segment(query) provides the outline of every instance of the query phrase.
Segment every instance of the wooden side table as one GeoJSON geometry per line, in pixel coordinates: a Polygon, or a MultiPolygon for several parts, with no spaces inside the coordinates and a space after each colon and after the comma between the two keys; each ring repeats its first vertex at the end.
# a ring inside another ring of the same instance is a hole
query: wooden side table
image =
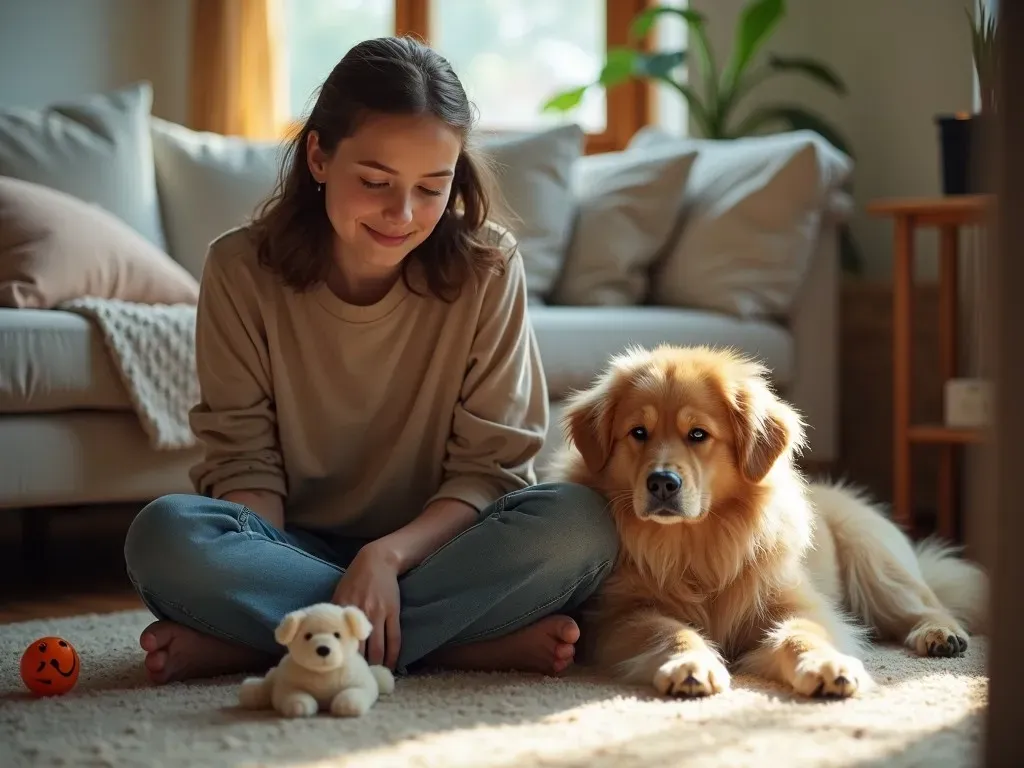
{"type": "Polygon", "coordinates": [[[914,444],[932,444],[940,447],[937,523],[938,533],[951,541],[955,535],[956,449],[960,446],[981,441],[981,430],[948,427],[942,424],[911,424],[912,384],[912,314],[916,230],[929,227],[938,228],[940,235],[939,302],[939,347],[940,375],[944,381],[957,376],[958,236],[960,227],[986,224],[991,202],[989,196],[950,196],[935,198],[906,198],[879,200],[867,206],[868,213],[892,218],[894,224],[893,281],[893,519],[912,531],[914,520],[911,494],[912,448],[914,444]]]}

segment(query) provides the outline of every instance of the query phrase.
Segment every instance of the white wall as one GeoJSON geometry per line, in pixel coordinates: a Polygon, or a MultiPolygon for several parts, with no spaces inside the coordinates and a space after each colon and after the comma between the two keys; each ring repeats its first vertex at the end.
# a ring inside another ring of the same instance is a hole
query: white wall
{"type": "MultiPolygon", "coordinates": [[[[963,9],[971,0],[788,0],[788,15],[771,40],[769,50],[792,55],[807,55],[822,59],[838,71],[848,86],[849,94],[842,99],[798,76],[781,77],[752,94],[748,106],[767,101],[795,100],[831,119],[842,131],[856,153],[855,194],[858,209],[852,228],[871,275],[888,275],[891,262],[891,224],[863,214],[863,206],[875,197],[936,195],[941,192],[937,130],[934,121],[936,114],[970,110],[973,102],[973,70],[968,23],[963,9]]],[[[715,51],[731,49],[737,16],[747,0],[690,0],[690,7],[706,14],[715,51]]],[[[933,273],[936,237],[922,235],[919,240],[925,274],[933,273]]]]}
{"type": "Polygon", "coordinates": [[[154,83],[154,114],[181,122],[186,116],[191,0],[0,0],[0,105],[37,106],[146,79],[154,83]]]}

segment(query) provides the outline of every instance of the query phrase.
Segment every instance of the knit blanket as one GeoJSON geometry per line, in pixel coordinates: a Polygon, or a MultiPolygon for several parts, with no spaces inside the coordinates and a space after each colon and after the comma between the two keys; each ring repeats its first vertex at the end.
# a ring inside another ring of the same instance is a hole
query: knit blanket
{"type": "Polygon", "coordinates": [[[86,316],[98,326],[151,446],[157,450],[177,450],[193,447],[197,441],[189,425],[189,410],[200,400],[195,358],[195,333],[196,307],[190,304],[154,305],[83,296],[61,304],[59,308],[86,316]]]}

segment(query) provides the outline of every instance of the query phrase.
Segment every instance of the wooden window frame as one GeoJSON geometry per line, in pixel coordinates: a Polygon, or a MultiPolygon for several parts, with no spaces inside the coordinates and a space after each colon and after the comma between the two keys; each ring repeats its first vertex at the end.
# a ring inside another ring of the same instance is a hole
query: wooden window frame
{"type": "MultiPolygon", "coordinates": [[[[650,86],[646,81],[635,80],[618,86],[606,93],[606,129],[601,133],[588,133],[586,137],[586,150],[587,154],[620,150],[626,146],[631,138],[639,129],[653,121],[655,100],[650,86]]],[[[629,27],[633,18],[646,7],[651,4],[653,0],[606,0],[606,45],[610,47],[626,44],[629,40],[629,27]]],[[[395,34],[416,36],[429,44],[431,38],[430,21],[430,0],[395,0],[395,34]]],[[[650,46],[649,37],[643,45],[650,46]]]]}

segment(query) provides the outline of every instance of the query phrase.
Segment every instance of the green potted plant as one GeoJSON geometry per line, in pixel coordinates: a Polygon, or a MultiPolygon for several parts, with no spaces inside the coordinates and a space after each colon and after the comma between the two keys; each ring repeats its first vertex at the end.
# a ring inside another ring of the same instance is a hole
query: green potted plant
{"type": "MultiPolygon", "coordinates": [[[[811,129],[853,158],[849,143],[826,119],[799,104],[767,104],[756,107],[741,119],[736,118],[737,109],[746,97],[764,82],[777,75],[792,74],[806,76],[839,95],[846,95],[846,84],[827,64],[810,57],[769,54],[759,63],[759,55],[786,14],[785,0],[751,0],[740,13],[735,32],[735,43],[722,68],[707,36],[705,16],[693,10],[664,6],[653,6],[642,11],[632,20],[629,45],[614,47],[607,51],[605,63],[596,81],[556,93],[542,105],[542,110],[567,113],[577,108],[589,88],[613,88],[633,78],[666,83],[686,100],[691,118],[700,137],[711,139],[731,139],[761,133],[774,127],[781,130],[811,129]],[[667,15],[676,17],[687,25],[704,87],[702,93],[678,76],[681,67],[688,62],[688,50],[645,51],[642,42],[657,22],[667,15]]],[[[849,273],[860,273],[862,260],[847,225],[840,228],[842,267],[849,273]]]]}
{"type": "Polygon", "coordinates": [[[984,191],[978,149],[983,140],[986,120],[996,113],[996,79],[998,64],[998,31],[996,19],[985,3],[978,1],[975,13],[965,7],[971,38],[973,62],[978,81],[979,111],[975,113],[962,112],[952,115],[941,115],[936,118],[939,134],[943,191],[947,195],[971,194],[984,191]]]}
{"type": "Polygon", "coordinates": [[[635,78],[667,83],[686,100],[694,126],[703,138],[728,139],[756,134],[774,126],[786,130],[810,129],[816,131],[842,151],[850,154],[849,145],[837,130],[822,117],[799,105],[787,104],[770,104],[757,107],[741,119],[736,119],[737,109],[745,98],[762,83],[776,75],[795,74],[807,76],[841,96],[846,93],[845,84],[829,66],[813,58],[770,54],[758,65],[758,56],[786,14],[785,0],[751,0],[741,13],[737,25],[734,45],[724,66],[720,68],[706,32],[706,18],[695,10],[655,5],[639,13],[631,23],[631,44],[608,49],[605,63],[596,81],[554,94],[542,107],[543,111],[569,112],[578,106],[588,89],[595,87],[609,89],[635,78]],[[688,25],[704,88],[702,93],[676,75],[680,67],[687,62],[688,50],[646,51],[640,44],[661,17],[676,16],[688,25]]]}

